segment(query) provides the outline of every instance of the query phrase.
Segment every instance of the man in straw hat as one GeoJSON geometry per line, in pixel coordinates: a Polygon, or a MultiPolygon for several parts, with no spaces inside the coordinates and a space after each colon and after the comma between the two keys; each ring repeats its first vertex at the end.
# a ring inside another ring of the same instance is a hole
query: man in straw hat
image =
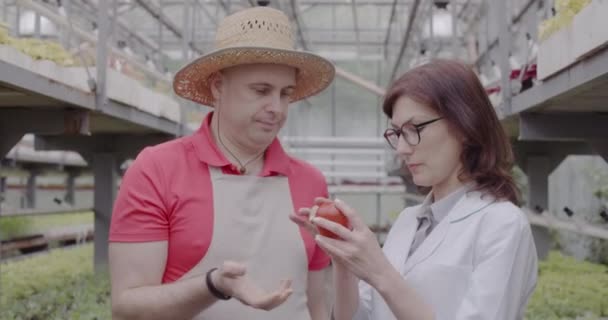
{"type": "Polygon", "coordinates": [[[271,8],[255,7],[226,17],[218,27],[214,51],[192,62],[177,73],[174,82],[174,90],[182,97],[214,108],[195,134],[143,150],[126,173],[121,186],[112,217],[109,252],[112,284],[112,306],[114,319],[328,319],[324,290],[324,271],[330,259],[317,245],[312,237],[289,220],[289,214],[301,207],[309,207],[317,196],[327,197],[327,187],[323,175],[310,165],[286,154],[276,136],[286,120],[288,104],[314,95],[326,88],[334,78],[333,64],[318,56],[294,50],[294,38],[288,18],[281,12],[271,8]]]}

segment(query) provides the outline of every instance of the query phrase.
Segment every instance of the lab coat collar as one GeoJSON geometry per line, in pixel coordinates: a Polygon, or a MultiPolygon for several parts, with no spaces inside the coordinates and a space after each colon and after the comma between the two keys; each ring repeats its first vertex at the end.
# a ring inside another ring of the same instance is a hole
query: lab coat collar
{"type": "Polygon", "coordinates": [[[456,223],[465,220],[475,214],[479,212],[484,208],[495,202],[494,198],[490,195],[484,194],[479,191],[468,191],[456,204],[449,213],[446,219],[451,223],[456,223]]]}

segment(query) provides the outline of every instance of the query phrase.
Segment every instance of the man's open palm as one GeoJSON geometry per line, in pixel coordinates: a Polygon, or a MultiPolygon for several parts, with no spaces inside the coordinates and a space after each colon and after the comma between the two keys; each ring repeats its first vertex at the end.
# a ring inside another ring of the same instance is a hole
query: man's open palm
{"type": "Polygon", "coordinates": [[[278,288],[272,292],[268,292],[262,289],[253,282],[247,275],[245,266],[237,262],[226,261],[221,268],[212,274],[212,278],[213,282],[218,289],[226,294],[230,295],[244,304],[258,309],[269,310],[273,309],[286,301],[293,291],[291,287],[291,280],[281,280],[278,288]]]}

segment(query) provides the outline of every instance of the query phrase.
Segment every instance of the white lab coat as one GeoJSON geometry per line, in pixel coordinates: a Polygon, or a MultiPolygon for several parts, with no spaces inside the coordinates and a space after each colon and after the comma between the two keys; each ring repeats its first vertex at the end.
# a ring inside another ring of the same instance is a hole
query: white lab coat
{"type": "MultiPolygon", "coordinates": [[[[523,319],[527,302],[536,286],[537,276],[537,254],[528,220],[521,210],[509,202],[493,202],[487,196],[482,198],[480,192],[469,192],[459,200],[453,208],[411,256],[407,257],[418,223],[415,216],[422,205],[404,209],[389,232],[383,250],[392,265],[401,272],[408,284],[413,287],[434,310],[436,320],[506,320],[523,319]]],[[[360,301],[355,320],[385,320],[396,319],[379,293],[366,283],[361,280],[359,291],[360,301]]]]}

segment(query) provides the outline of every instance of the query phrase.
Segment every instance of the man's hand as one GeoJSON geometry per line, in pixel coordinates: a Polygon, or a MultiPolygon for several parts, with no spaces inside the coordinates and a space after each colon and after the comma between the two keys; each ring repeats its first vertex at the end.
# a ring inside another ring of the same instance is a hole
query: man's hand
{"type": "Polygon", "coordinates": [[[332,200],[326,198],[318,197],[314,201],[314,206],[310,208],[300,208],[297,213],[293,213],[289,216],[291,220],[299,226],[305,228],[314,238],[319,232],[317,228],[310,220],[312,217],[316,216],[316,212],[323,203],[332,203],[332,200]]]}
{"type": "Polygon", "coordinates": [[[267,292],[256,285],[246,274],[246,266],[235,262],[227,261],[219,268],[211,274],[211,280],[218,290],[227,295],[229,295],[246,305],[254,308],[266,310],[271,310],[285,302],[293,291],[291,287],[291,280],[281,280],[279,288],[272,292],[267,292]]]}

